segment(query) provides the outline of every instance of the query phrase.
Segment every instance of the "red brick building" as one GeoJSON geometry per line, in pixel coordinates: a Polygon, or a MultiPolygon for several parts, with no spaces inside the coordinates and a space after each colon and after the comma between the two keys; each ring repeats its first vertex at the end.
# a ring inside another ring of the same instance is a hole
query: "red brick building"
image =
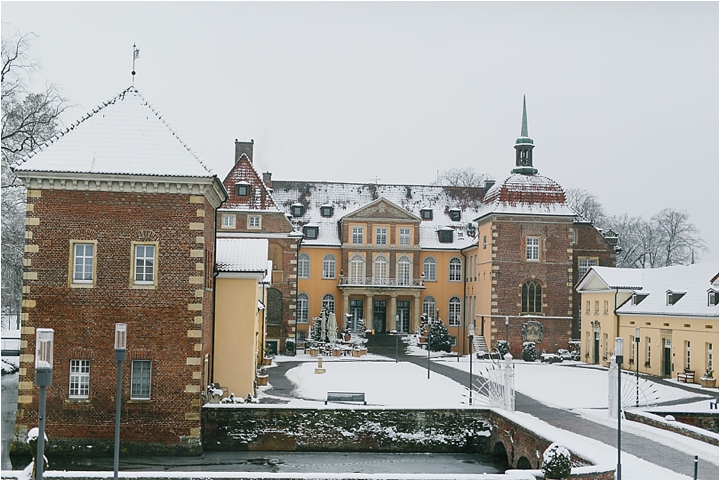
{"type": "Polygon", "coordinates": [[[123,363],[121,437],[123,452],[200,453],[200,399],[208,375],[203,360],[211,351],[215,210],[228,197],[220,181],[172,131],[133,86],[89,114],[39,150],[15,170],[27,189],[27,206],[22,339],[15,449],[23,449],[26,432],[37,423],[38,388],[34,384],[34,358],[35,330],[42,327],[55,329],[53,382],[47,391],[47,434],[52,450],[111,452],[114,438],[116,386],[116,362],[114,358],[114,324],[127,323],[127,360],[123,363]]]}

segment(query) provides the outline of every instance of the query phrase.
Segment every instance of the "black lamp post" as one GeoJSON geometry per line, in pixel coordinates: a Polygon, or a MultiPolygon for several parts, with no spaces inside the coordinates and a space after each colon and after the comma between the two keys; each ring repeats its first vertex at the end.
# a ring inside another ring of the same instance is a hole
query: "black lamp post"
{"type": "Polygon", "coordinates": [[[640,328],[636,326],[635,331],[635,338],[636,348],[635,352],[636,374],[636,407],[639,407],[639,352],[640,332],[640,328]]]}
{"type": "Polygon", "coordinates": [[[473,376],[472,372],[473,356],[472,348],[473,344],[474,332],[474,325],[472,324],[468,326],[468,336],[470,352],[470,371],[469,390],[470,388],[469,404],[472,405],[473,397],[473,376]]]}
{"type": "Polygon", "coordinates": [[[617,436],[618,436],[617,449],[617,466],[616,479],[621,481],[621,416],[622,418],[621,406],[622,402],[621,397],[621,366],[623,362],[623,338],[618,336],[615,340],[615,356],[618,369],[617,414],[618,420],[617,427],[618,431],[617,436]]]}
{"type": "Polygon", "coordinates": [[[44,467],[44,448],[45,434],[46,394],[47,386],[52,385],[53,352],[54,330],[47,328],[37,328],[36,333],[35,378],[35,383],[40,389],[40,393],[38,411],[38,426],[39,434],[37,442],[36,465],[36,479],[42,479],[44,467]]]}
{"type": "Polygon", "coordinates": [[[122,363],[126,358],[127,325],[123,323],[115,323],[115,359],[117,363],[116,403],[114,453],[114,479],[118,479],[119,463],[120,437],[121,398],[122,363]]]}
{"type": "Polygon", "coordinates": [[[398,350],[399,324],[399,315],[396,315],[395,333],[394,331],[395,336],[396,342],[395,341],[396,347],[395,351],[396,357],[396,363],[398,363],[398,350]]]}

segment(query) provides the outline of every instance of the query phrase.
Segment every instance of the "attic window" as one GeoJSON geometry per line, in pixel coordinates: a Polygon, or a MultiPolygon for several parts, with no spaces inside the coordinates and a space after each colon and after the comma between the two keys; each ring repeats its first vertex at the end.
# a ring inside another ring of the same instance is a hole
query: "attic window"
{"type": "Polygon", "coordinates": [[[245,182],[241,182],[236,184],[235,183],[236,191],[236,195],[241,196],[248,196],[249,194],[249,184],[245,182]]]}
{"type": "Polygon", "coordinates": [[[716,291],[712,289],[708,290],[708,306],[718,305],[718,300],[719,296],[718,295],[718,291],[716,291]]]}
{"type": "Polygon", "coordinates": [[[648,295],[649,294],[643,293],[634,293],[632,296],[632,305],[639,305],[648,295]]]}
{"type": "Polygon", "coordinates": [[[332,217],[333,213],[333,206],[329,205],[325,205],[321,206],[321,215],[324,217],[332,217]]]}
{"type": "Polygon", "coordinates": [[[667,306],[673,305],[681,299],[685,294],[685,292],[676,292],[669,290],[666,293],[666,305],[669,305],[667,306]]]}
{"type": "Polygon", "coordinates": [[[412,198],[412,188],[408,186],[406,186],[406,197],[410,198],[411,196],[412,198]]]}
{"type": "Polygon", "coordinates": [[[439,242],[444,243],[452,243],[453,241],[453,230],[451,229],[444,229],[438,231],[438,236],[439,242]]]}
{"type": "Polygon", "coordinates": [[[421,218],[424,220],[433,220],[433,210],[431,209],[421,209],[421,218]]]}
{"type": "Polygon", "coordinates": [[[449,210],[449,215],[451,220],[456,222],[460,221],[461,215],[461,210],[456,208],[454,208],[449,210]]]}
{"type": "Polygon", "coordinates": [[[304,215],[305,211],[305,207],[301,204],[293,204],[291,207],[291,213],[293,217],[300,217],[304,215]]]}
{"type": "Polygon", "coordinates": [[[306,226],[304,227],[303,228],[303,233],[306,239],[317,239],[318,237],[318,230],[319,230],[317,226],[306,226]]]}

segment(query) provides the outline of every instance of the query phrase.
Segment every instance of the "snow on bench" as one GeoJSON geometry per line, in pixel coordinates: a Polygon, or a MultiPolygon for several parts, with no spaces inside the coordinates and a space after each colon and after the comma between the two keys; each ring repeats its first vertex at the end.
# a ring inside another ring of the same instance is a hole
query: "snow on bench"
{"type": "Polygon", "coordinates": [[[685,369],[684,371],[680,372],[677,373],[677,380],[678,382],[682,381],[686,383],[690,382],[694,383],[695,370],[691,370],[685,369]]]}
{"type": "Polygon", "coordinates": [[[367,404],[365,398],[365,393],[351,392],[328,392],[327,397],[325,402],[326,406],[328,402],[361,402],[365,405],[367,404]]]}

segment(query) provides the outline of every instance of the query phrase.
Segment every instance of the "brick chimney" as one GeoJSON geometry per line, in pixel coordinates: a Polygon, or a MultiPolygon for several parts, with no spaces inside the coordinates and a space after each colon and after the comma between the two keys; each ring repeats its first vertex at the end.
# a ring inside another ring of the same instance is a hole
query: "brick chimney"
{"type": "Polygon", "coordinates": [[[262,175],[262,179],[264,184],[269,188],[272,188],[272,173],[270,172],[264,172],[262,175]]]}
{"type": "Polygon", "coordinates": [[[244,153],[248,158],[251,163],[253,162],[253,149],[254,141],[252,138],[250,142],[242,141],[238,141],[236,138],[235,143],[235,163],[237,163],[240,158],[244,153]]]}

